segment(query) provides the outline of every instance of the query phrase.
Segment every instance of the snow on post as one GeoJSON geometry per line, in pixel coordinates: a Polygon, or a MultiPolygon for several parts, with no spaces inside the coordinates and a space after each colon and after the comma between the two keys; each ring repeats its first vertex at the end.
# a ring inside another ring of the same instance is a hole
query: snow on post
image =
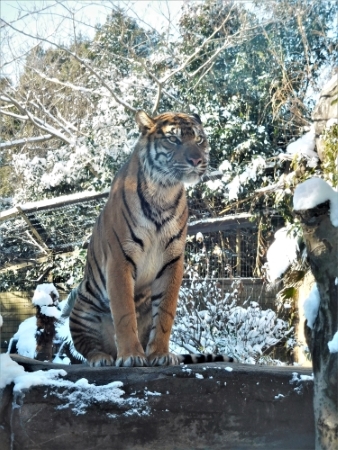
{"type": "Polygon", "coordinates": [[[297,211],[312,209],[321,204],[327,201],[330,201],[330,218],[333,226],[338,227],[338,192],[334,191],[332,187],[327,182],[320,178],[313,177],[298,185],[295,190],[293,202],[294,209],[297,211]]]}
{"type": "Polygon", "coordinates": [[[308,297],[304,302],[303,309],[304,307],[304,314],[307,321],[307,326],[312,329],[313,329],[314,323],[317,317],[319,308],[320,300],[319,292],[318,289],[317,284],[316,282],[313,286],[311,291],[308,297]]]}
{"type": "Polygon", "coordinates": [[[338,193],[334,191],[330,185],[320,178],[312,178],[297,186],[293,201],[296,216],[299,220],[303,231],[303,236],[307,251],[307,255],[310,267],[316,281],[316,286],[305,303],[304,308],[307,320],[306,339],[312,358],[314,378],[314,406],[316,437],[316,450],[330,450],[338,447],[338,396],[338,382],[337,378],[338,368],[338,286],[336,282],[338,275],[338,193]]]}
{"type": "Polygon", "coordinates": [[[52,361],[53,357],[53,343],[56,333],[55,324],[56,320],[60,318],[61,312],[58,308],[59,300],[59,296],[57,291],[53,284],[42,284],[37,286],[31,303],[36,306],[36,324],[37,328],[35,336],[36,340],[36,359],[43,360],[52,361]]]}

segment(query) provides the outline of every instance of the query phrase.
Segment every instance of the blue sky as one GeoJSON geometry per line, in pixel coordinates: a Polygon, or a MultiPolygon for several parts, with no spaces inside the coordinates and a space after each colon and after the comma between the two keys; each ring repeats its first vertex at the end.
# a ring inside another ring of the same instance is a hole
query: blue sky
{"type": "MultiPolygon", "coordinates": [[[[147,23],[151,27],[158,29],[164,28],[169,21],[175,21],[182,5],[183,0],[157,1],[141,0],[135,1],[83,0],[65,0],[61,1],[49,0],[0,0],[0,18],[11,23],[17,30],[21,30],[34,36],[45,38],[55,41],[65,43],[69,42],[74,34],[80,32],[91,39],[94,35],[96,25],[104,22],[107,15],[111,10],[113,4],[118,5],[128,10],[129,14],[141,20],[144,27],[147,23]],[[75,21],[70,20],[74,13],[75,21]]],[[[39,39],[30,38],[7,26],[1,29],[1,69],[2,75],[10,76],[14,80],[18,78],[26,53],[33,47],[39,43],[39,39]]]]}

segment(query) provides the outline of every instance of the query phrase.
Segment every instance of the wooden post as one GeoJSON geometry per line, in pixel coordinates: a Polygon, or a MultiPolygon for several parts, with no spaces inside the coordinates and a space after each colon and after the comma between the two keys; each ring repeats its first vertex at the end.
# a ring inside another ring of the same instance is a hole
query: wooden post
{"type": "Polygon", "coordinates": [[[314,409],[316,432],[316,450],[330,450],[338,448],[338,352],[330,353],[328,344],[338,330],[338,227],[333,226],[330,219],[330,202],[328,201],[311,209],[294,212],[300,221],[303,231],[310,267],[316,281],[320,297],[319,310],[312,329],[305,325],[305,335],[312,357],[314,376],[314,409]]]}

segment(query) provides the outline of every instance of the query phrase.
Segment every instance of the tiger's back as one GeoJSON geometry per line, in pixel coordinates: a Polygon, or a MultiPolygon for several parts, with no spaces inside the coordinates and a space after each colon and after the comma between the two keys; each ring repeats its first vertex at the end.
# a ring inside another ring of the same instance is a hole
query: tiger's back
{"type": "Polygon", "coordinates": [[[131,366],[178,364],[179,358],[169,352],[169,338],[176,310],[178,294],[183,274],[183,261],[188,215],[184,183],[196,183],[206,171],[209,149],[206,137],[198,116],[179,113],[164,113],[154,119],[140,111],[136,118],[141,134],[130,159],[119,172],[113,181],[109,198],[94,227],[92,237],[89,245],[84,277],[78,289],[76,301],[70,316],[70,326],[75,348],[94,366],[111,364],[131,366]]]}

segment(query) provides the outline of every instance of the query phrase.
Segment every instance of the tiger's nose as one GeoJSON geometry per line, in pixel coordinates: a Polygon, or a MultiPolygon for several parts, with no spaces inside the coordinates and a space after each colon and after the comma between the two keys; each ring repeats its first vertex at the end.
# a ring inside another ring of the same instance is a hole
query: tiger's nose
{"type": "Polygon", "coordinates": [[[193,165],[191,166],[195,167],[199,166],[202,162],[202,158],[198,158],[188,157],[187,159],[190,165],[193,165]]]}

